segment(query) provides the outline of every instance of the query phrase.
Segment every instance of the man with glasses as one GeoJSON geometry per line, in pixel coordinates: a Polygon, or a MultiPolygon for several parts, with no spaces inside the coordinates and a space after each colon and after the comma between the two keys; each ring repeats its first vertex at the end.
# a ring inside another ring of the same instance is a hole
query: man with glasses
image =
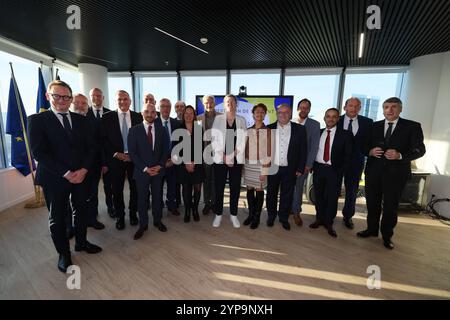
{"type": "Polygon", "coordinates": [[[59,256],[58,263],[58,269],[66,273],[68,266],[72,265],[69,240],[66,231],[67,210],[70,198],[73,207],[75,231],[75,251],[85,251],[92,254],[100,252],[101,248],[88,242],[86,238],[87,232],[86,214],[87,206],[88,186],[86,178],[87,172],[91,170],[94,158],[94,148],[92,140],[89,136],[89,125],[84,116],[68,111],[72,100],[72,91],[69,85],[62,81],[57,80],[49,83],[46,95],[51,104],[51,109],[47,112],[31,115],[28,119],[28,131],[31,150],[34,157],[39,163],[40,180],[49,209],[49,223],[51,236],[59,256]]]}

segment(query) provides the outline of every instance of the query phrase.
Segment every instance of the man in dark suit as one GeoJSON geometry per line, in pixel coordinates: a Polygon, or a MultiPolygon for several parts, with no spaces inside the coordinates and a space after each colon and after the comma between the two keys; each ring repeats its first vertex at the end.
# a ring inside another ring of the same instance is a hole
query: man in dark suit
{"type": "MultiPolygon", "coordinates": [[[[106,204],[108,213],[111,218],[115,218],[115,214],[112,196],[112,189],[111,176],[108,169],[104,152],[101,153],[101,158],[96,158],[99,160],[101,159],[100,166],[100,176],[97,171],[98,180],[102,177],[106,204]]],[[[102,91],[98,88],[94,88],[90,90],[90,96],[92,104],[91,108],[88,112],[92,114],[97,121],[95,122],[97,126],[99,125],[101,130],[101,119],[105,113],[112,111],[111,110],[103,106],[104,100],[104,96],[102,91]]],[[[98,185],[99,181],[95,185],[95,180],[93,184],[92,194],[96,200],[92,201],[98,205],[98,185]]],[[[104,151],[103,144],[100,140],[101,147],[103,152],[104,151]]]]}
{"type": "Polygon", "coordinates": [[[397,211],[401,195],[407,181],[411,176],[411,162],[423,156],[425,152],[424,138],[420,123],[400,118],[402,110],[402,101],[395,97],[386,100],[383,104],[383,112],[385,119],[374,123],[365,148],[368,158],[365,173],[366,182],[365,187],[368,212],[367,219],[367,229],[358,233],[358,236],[364,238],[372,236],[377,237],[380,228],[384,246],[388,249],[393,249],[394,245],[391,240],[397,221],[397,211]],[[380,217],[383,210],[383,214],[380,227],[380,217]]]}
{"type": "MultiPolygon", "coordinates": [[[[164,98],[160,100],[160,116],[154,120],[162,125],[167,134],[167,139],[165,142],[169,150],[168,158],[166,160],[164,174],[162,178],[162,182],[161,189],[163,190],[164,183],[165,181],[167,186],[166,197],[166,201],[165,203],[168,209],[173,215],[177,216],[181,215],[177,209],[176,192],[176,168],[172,162],[170,153],[172,149],[172,145],[171,136],[174,131],[180,127],[180,122],[177,120],[170,117],[171,107],[171,103],[169,99],[164,98]]],[[[163,196],[163,192],[161,192],[161,200],[164,206],[163,196]]]]}
{"type": "Polygon", "coordinates": [[[136,181],[138,196],[139,219],[140,223],[139,228],[134,237],[135,240],[141,238],[144,232],[148,230],[148,196],[149,188],[151,186],[153,223],[160,231],[165,232],[167,229],[161,220],[162,216],[161,199],[162,187],[162,180],[169,152],[169,147],[167,143],[168,136],[166,131],[156,119],[156,110],[154,104],[149,103],[143,106],[142,114],[145,122],[130,129],[128,140],[129,152],[134,165],[134,177],[136,181]]]}
{"type": "Polygon", "coordinates": [[[72,265],[69,241],[66,232],[66,220],[68,204],[71,198],[75,221],[75,251],[85,251],[89,253],[100,253],[101,248],[87,241],[86,209],[87,203],[87,186],[86,175],[93,165],[94,151],[92,141],[89,136],[90,129],[85,117],[69,111],[69,107],[72,100],[72,91],[69,85],[60,80],[49,83],[46,95],[51,104],[51,109],[47,112],[31,115],[28,120],[28,130],[31,151],[34,157],[39,163],[39,179],[44,191],[46,200],[50,209],[49,218],[50,232],[56,249],[59,254],[58,269],[66,273],[68,266],[72,265]]]}
{"type": "Polygon", "coordinates": [[[344,172],[345,198],[345,203],[342,212],[344,218],[343,221],[346,227],[350,229],[354,229],[354,225],[352,219],[355,213],[355,206],[359,185],[365,162],[364,147],[366,141],[373,123],[372,119],[359,115],[361,108],[361,101],[357,98],[352,97],[346,101],[344,106],[345,114],[341,116],[337,125],[340,130],[346,130],[352,133],[354,145],[350,164],[346,168],[344,172]]]}
{"type": "Polygon", "coordinates": [[[290,121],[293,112],[288,104],[281,104],[277,109],[277,122],[273,123],[268,126],[275,134],[275,147],[272,159],[272,166],[268,178],[268,182],[266,204],[268,215],[267,225],[271,228],[278,213],[280,222],[285,230],[290,230],[290,226],[288,219],[293,199],[293,193],[297,177],[303,174],[306,165],[307,149],[307,142],[306,129],[302,126],[296,123],[290,121]],[[277,212],[277,202],[280,185],[281,185],[279,209],[277,212]],[[271,172],[275,169],[275,173],[271,172]]]}
{"type": "Polygon", "coordinates": [[[116,227],[119,231],[125,229],[125,208],[123,192],[125,180],[127,176],[130,192],[129,207],[130,225],[138,225],[137,210],[137,194],[135,181],[133,178],[133,171],[134,167],[128,152],[128,130],[135,125],[142,123],[142,116],[138,113],[130,110],[131,100],[129,94],[123,90],[119,90],[116,95],[118,107],[116,111],[106,113],[102,118],[103,143],[105,152],[106,162],[109,172],[110,170],[113,192],[113,201],[117,219],[116,227]]]}
{"type": "Polygon", "coordinates": [[[352,134],[348,131],[338,127],[337,124],[339,120],[339,110],[335,108],[331,108],[326,111],[324,119],[326,125],[326,129],[322,129],[319,143],[319,147],[313,169],[313,183],[315,196],[316,220],[309,228],[316,229],[323,225],[332,237],[337,237],[336,231],[333,228],[333,223],[337,213],[338,200],[341,188],[343,175],[345,168],[350,164],[353,143],[352,134]]]}

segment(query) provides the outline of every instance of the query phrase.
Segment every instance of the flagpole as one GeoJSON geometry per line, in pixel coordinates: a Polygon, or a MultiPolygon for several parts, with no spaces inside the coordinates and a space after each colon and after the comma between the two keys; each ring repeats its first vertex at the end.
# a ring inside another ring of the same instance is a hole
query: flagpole
{"type": "Polygon", "coordinates": [[[26,149],[29,167],[32,177],[33,184],[35,193],[35,202],[30,204],[26,204],[25,208],[34,208],[43,206],[42,199],[39,188],[35,184],[35,177],[33,169],[31,153],[30,151],[28,137],[25,125],[24,118],[18,90],[13,69],[12,63],[10,62],[11,73],[12,77],[14,90],[20,118],[26,149]]]}

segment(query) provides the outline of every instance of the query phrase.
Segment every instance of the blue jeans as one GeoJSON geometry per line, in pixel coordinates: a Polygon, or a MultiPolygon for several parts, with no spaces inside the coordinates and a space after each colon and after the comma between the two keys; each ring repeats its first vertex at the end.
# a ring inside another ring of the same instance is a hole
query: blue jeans
{"type": "Polygon", "coordinates": [[[302,211],[302,206],[303,192],[305,181],[307,180],[309,173],[307,173],[297,177],[293,195],[293,199],[291,211],[295,214],[301,213],[302,211]]]}

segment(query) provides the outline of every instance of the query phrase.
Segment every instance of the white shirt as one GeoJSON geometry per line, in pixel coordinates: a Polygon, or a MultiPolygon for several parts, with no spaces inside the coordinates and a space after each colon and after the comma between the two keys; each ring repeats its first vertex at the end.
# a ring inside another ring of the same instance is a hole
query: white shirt
{"type": "MultiPolygon", "coordinates": [[[[122,131],[122,127],[123,119],[124,115],[123,117],[124,112],[123,112],[119,109],[117,110],[119,122],[121,133],[122,131]]],[[[131,123],[131,117],[130,110],[129,110],[125,113],[126,115],[126,122],[129,130],[130,127],[131,129],[132,124],[131,123]]]]}
{"type": "Polygon", "coordinates": [[[318,152],[316,158],[316,162],[323,164],[331,165],[332,164],[331,159],[331,152],[333,144],[336,131],[336,126],[331,129],[326,128],[321,135],[320,139],[318,152]],[[326,139],[328,134],[327,130],[330,130],[330,140],[329,153],[330,157],[328,162],[325,162],[323,159],[324,156],[326,139]]]}
{"type": "Polygon", "coordinates": [[[348,130],[349,124],[350,124],[350,120],[353,120],[352,125],[352,130],[353,136],[357,136],[356,135],[359,129],[358,117],[352,118],[351,118],[346,115],[344,117],[344,130],[348,130]]]}
{"type": "MultiPolygon", "coordinates": [[[[155,140],[155,124],[154,122],[150,125],[152,125],[152,128],[151,128],[153,148],[154,150],[155,140]]],[[[144,119],[143,123],[146,133],[147,137],[148,136],[148,132],[150,124],[145,120],[144,119]]],[[[145,167],[143,170],[143,172],[146,172],[148,168],[149,167],[145,167]]]]}
{"type": "Polygon", "coordinates": [[[279,123],[277,125],[276,136],[275,157],[275,164],[282,167],[288,166],[288,151],[291,135],[291,126],[290,122],[283,126],[279,123]]]}
{"type": "Polygon", "coordinates": [[[391,134],[393,134],[394,131],[399,120],[399,119],[398,117],[395,121],[391,121],[385,120],[384,135],[385,137],[387,132],[387,131],[389,127],[389,124],[390,122],[394,124],[392,126],[392,130],[391,134]]]}
{"type": "Polygon", "coordinates": [[[94,117],[97,117],[97,110],[100,110],[100,118],[102,118],[104,113],[103,106],[99,108],[97,108],[97,107],[93,105],[92,108],[93,114],[94,112],[94,117]]]}
{"type": "Polygon", "coordinates": [[[64,113],[68,115],[68,119],[71,127],[72,127],[72,123],[70,113],[69,111],[65,112],[61,112],[57,111],[52,105],[51,109],[56,116],[59,121],[64,129],[63,116],[59,113],[64,113]]]}

